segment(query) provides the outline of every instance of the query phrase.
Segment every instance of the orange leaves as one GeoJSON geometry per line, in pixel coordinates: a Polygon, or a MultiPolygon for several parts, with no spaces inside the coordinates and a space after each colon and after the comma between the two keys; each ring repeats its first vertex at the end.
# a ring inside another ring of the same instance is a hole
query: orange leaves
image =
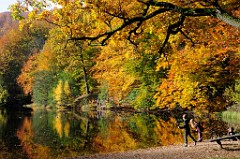
{"type": "MultiPolygon", "coordinates": [[[[105,83],[110,97],[118,102],[127,97],[129,92],[136,91],[143,96],[132,95],[135,99],[143,98],[156,91],[156,83],[159,82],[158,93],[156,94],[157,104],[162,106],[171,105],[170,107],[174,107],[177,102],[186,107],[191,107],[198,106],[199,103],[206,103],[210,98],[209,93],[216,99],[221,95],[224,88],[233,80],[238,77],[239,59],[237,54],[239,47],[239,31],[213,17],[214,7],[210,2],[204,1],[171,0],[142,3],[148,1],[126,0],[118,0],[114,1],[106,0],[97,0],[75,1],[60,0],[55,2],[62,6],[51,11],[43,11],[39,16],[37,11],[29,14],[31,20],[38,16],[40,19],[45,17],[52,22],[57,24],[58,29],[51,37],[53,45],[59,43],[61,45],[58,49],[50,47],[46,45],[42,53],[38,58],[37,70],[59,69],[58,72],[65,71],[74,72],[76,79],[80,79],[78,67],[83,67],[90,68],[94,57],[90,52],[84,52],[87,43],[108,44],[107,46],[103,47],[99,55],[94,61],[96,64],[92,71],[96,80],[100,83],[105,83]],[[63,50],[62,44],[66,41],[69,42],[67,47],[63,50]],[[159,77],[167,77],[160,82],[159,77]],[[77,42],[80,47],[74,46],[77,42]],[[132,43],[126,40],[128,37],[131,41],[132,43]],[[68,41],[73,39],[73,43],[68,41]],[[164,50],[160,47],[164,45],[164,50]],[[209,91],[212,87],[213,92],[209,91]],[[156,6],[157,3],[162,5],[156,6]],[[163,50],[160,54],[159,50],[163,50]],[[86,42],[79,41],[86,40],[86,42]]],[[[232,4],[236,4],[235,0],[221,2],[225,5],[232,4]]]]}
{"type": "Polygon", "coordinates": [[[17,79],[17,83],[22,87],[25,95],[30,94],[32,94],[33,77],[33,74],[36,68],[36,62],[34,62],[36,59],[36,55],[31,55],[33,56],[30,56],[27,62],[25,62],[20,74],[17,79]]]}
{"type": "MultiPolygon", "coordinates": [[[[184,51],[176,52],[169,57],[170,67],[168,74],[168,78],[162,81],[162,83],[159,88],[159,92],[156,96],[157,100],[157,104],[163,107],[167,106],[173,109],[178,102],[182,107],[197,107],[197,109],[201,109],[202,106],[206,107],[209,97],[209,89],[202,89],[202,88],[211,86],[213,90],[211,94],[219,105],[224,105],[221,96],[222,89],[226,87],[234,80],[238,77],[239,70],[240,68],[239,64],[240,62],[239,53],[234,49],[218,50],[215,45],[207,47],[194,47],[194,48],[187,46],[185,47],[184,51]]],[[[165,66],[161,64],[157,67],[161,67],[165,66]]]]}
{"type": "Polygon", "coordinates": [[[26,153],[28,158],[32,159],[39,158],[48,158],[48,157],[50,153],[50,149],[46,146],[41,145],[39,144],[35,144],[34,141],[34,137],[33,124],[31,119],[26,117],[25,117],[22,125],[20,128],[17,132],[17,134],[16,134],[21,143],[22,148],[26,153]]]}
{"type": "Polygon", "coordinates": [[[212,110],[218,107],[222,108],[226,105],[222,96],[224,89],[230,85],[235,80],[239,77],[239,64],[240,60],[239,55],[239,32],[237,29],[227,25],[214,19],[211,19],[204,17],[198,19],[198,23],[195,18],[187,18],[185,25],[186,30],[183,31],[190,34],[187,34],[196,45],[192,45],[189,40],[181,41],[182,36],[174,36],[180,40],[170,40],[173,51],[168,51],[165,55],[167,56],[160,57],[158,61],[157,70],[169,68],[167,78],[163,80],[158,89],[159,92],[155,95],[157,103],[160,107],[166,107],[174,108],[178,102],[183,107],[197,107],[197,109],[210,109],[207,107],[212,107],[212,110]],[[205,24],[209,22],[209,26],[205,24]],[[178,47],[182,45],[180,50],[178,47]],[[215,104],[211,104],[212,100],[215,104]],[[184,42],[184,45],[180,44],[184,42]]]}

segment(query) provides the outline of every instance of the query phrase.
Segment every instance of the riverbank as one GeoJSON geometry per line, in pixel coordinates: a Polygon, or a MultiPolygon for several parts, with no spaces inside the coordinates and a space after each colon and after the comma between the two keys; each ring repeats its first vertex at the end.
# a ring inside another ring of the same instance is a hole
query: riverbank
{"type": "Polygon", "coordinates": [[[192,142],[191,144],[190,142],[189,147],[183,147],[183,145],[174,145],[157,147],[153,148],[134,150],[124,152],[120,152],[105,154],[86,156],[77,157],[77,159],[130,159],[134,159],[132,158],[139,159],[240,159],[240,141],[224,141],[222,142],[223,146],[222,150],[219,145],[215,142],[202,141],[204,142],[199,142],[195,147],[192,142]]]}

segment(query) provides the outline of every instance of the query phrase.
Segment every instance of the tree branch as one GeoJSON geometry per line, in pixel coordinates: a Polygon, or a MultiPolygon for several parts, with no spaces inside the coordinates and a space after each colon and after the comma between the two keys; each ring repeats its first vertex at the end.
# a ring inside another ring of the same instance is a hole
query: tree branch
{"type": "Polygon", "coordinates": [[[161,54],[163,53],[163,50],[167,43],[169,39],[171,34],[175,34],[174,35],[176,34],[181,30],[180,27],[181,26],[183,25],[185,18],[185,16],[181,15],[178,22],[175,23],[169,26],[168,28],[166,37],[163,43],[158,52],[161,54]]]}
{"type": "Polygon", "coordinates": [[[235,17],[228,13],[223,9],[222,9],[217,0],[215,0],[214,5],[216,8],[215,13],[214,15],[220,20],[235,27],[240,28],[240,19],[235,17]]]}
{"type": "Polygon", "coordinates": [[[139,29],[143,22],[165,12],[169,11],[173,11],[180,14],[180,18],[178,22],[169,26],[168,29],[166,37],[160,49],[159,48],[159,53],[162,53],[163,49],[167,43],[171,34],[175,34],[179,32],[181,32],[184,36],[188,37],[180,28],[184,22],[185,18],[186,17],[213,16],[214,16],[223,21],[231,25],[239,28],[240,24],[239,19],[232,17],[218,9],[220,7],[217,2],[212,4],[212,7],[206,8],[186,8],[177,6],[171,3],[165,2],[160,2],[153,0],[136,0],[140,3],[142,3],[147,6],[143,12],[142,16],[137,16],[132,18],[128,18],[124,17],[121,15],[113,15],[112,13],[108,13],[109,15],[114,17],[116,18],[123,19],[123,23],[121,24],[116,28],[109,31],[107,31],[98,35],[90,37],[86,36],[80,37],[70,37],[71,40],[90,40],[91,45],[94,41],[98,41],[100,45],[106,45],[106,41],[113,35],[117,32],[120,31],[128,26],[133,24],[136,23],[137,25],[133,29],[129,31],[129,35],[127,39],[133,44],[136,45],[132,39],[131,38],[132,34],[135,33],[139,29]],[[149,9],[151,6],[158,7],[160,8],[150,13],[148,13],[149,9]]]}
{"type": "Polygon", "coordinates": [[[118,31],[120,31],[126,27],[134,23],[148,20],[157,15],[163,13],[167,11],[169,11],[169,9],[159,9],[146,16],[140,16],[129,19],[127,19],[118,27],[112,30],[108,31],[105,32],[96,36],[88,37],[89,36],[77,37],[70,37],[71,40],[90,40],[92,42],[99,39],[103,37],[105,37],[100,43],[101,45],[105,45],[105,43],[104,42],[108,40],[112,35],[118,31]]]}
{"type": "MultiPolygon", "coordinates": [[[[143,22],[143,20],[142,20],[138,22],[136,27],[132,30],[129,32],[129,35],[127,39],[131,42],[129,43],[131,43],[136,46],[138,45],[132,40],[131,39],[132,34],[137,34],[137,30],[139,29],[143,22]]],[[[150,7],[150,4],[143,3],[147,6],[146,7],[143,11],[142,16],[146,16],[148,11],[150,7]]]]}
{"type": "Polygon", "coordinates": [[[230,15],[226,12],[222,12],[221,10],[216,9],[216,14],[215,14],[217,18],[226,23],[230,25],[240,29],[240,19],[234,17],[230,15]]]}

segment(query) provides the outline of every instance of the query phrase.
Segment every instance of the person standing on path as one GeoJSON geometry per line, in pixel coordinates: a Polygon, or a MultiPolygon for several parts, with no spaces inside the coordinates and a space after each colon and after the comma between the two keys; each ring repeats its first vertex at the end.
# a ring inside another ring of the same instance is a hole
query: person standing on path
{"type": "Polygon", "coordinates": [[[198,138],[197,142],[201,142],[202,140],[202,134],[203,128],[201,124],[199,123],[201,122],[197,122],[193,119],[190,120],[191,127],[195,129],[195,130],[198,134],[198,138]]]}
{"type": "Polygon", "coordinates": [[[194,145],[196,145],[196,141],[197,142],[191,134],[190,129],[189,123],[190,119],[188,119],[187,114],[183,114],[183,118],[184,124],[183,126],[178,126],[178,128],[183,129],[184,129],[184,146],[187,147],[188,147],[188,136],[194,141],[194,145]]]}

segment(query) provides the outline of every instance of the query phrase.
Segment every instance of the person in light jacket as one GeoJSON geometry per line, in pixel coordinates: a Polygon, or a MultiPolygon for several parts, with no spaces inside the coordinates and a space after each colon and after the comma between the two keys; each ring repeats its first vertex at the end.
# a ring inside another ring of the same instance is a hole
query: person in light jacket
{"type": "Polygon", "coordinates": [[[193,119],[191,119],[190,122],[192,128],[195,129],[195,130],[198,134],[198,138],[197,142],[201,142],[202,140],[202,134],[203,128],[200,123],[201,122],[197,122],[193,119]]]}

